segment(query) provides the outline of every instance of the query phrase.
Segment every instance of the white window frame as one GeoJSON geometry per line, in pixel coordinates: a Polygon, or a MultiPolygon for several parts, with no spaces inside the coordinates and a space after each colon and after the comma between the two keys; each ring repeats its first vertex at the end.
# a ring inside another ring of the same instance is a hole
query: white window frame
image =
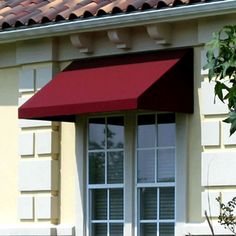
{"type": "MultiPolygon", "coordinates": [[[[157,151],[162,149],[174,149],[175,151],[175,168],[176,166],[176,145],[174,146],[158,147],[157,145],[154,147],[147,147],[143,148],[137,147],[138,136],[137,134],[138,120],[138,116],[141,115],[155,115],[155,128],[157,133],[157,115],[162,113],[154,112],[143,113],[137,113],[136,116],[136,121],[135,125],[136,129],[135,140],[135,200],[136,204],[135,205],[137,214],[135,218],[136,231],[135,235],[140,236],[140,224],[143,223],[155,223],[157,226],[157,236],[159,236],[158,229],[159,222],[160,223],[176,223],[176,199],[174,204],[175,206],[175,210],[174,208],[175,214],[174,219],[168,220],[163,220],[159,219],[159,212],[158,208],[159,204],[160,188],[165,187],[174,187],[176,193],[176,168],[175,171],[175,178],[173,182],[158,182],[156,181],[157,171],[157,151]],[[154,163],[155,169],[154,175],[155,177],[155,182],[153,183],[138,183],[138,176],[137,172],[138,168],[138,158],[137,154],[139,150],[155,150],[155,165],[154,163]],[[140,188],[146,188],[144,187],[151,188],[155,188],[157,192],[157,219],[155,220],[140,220],[140,209],[138,208],[140,201],[139,193],[138,193],[140,188]]],[[[155,139],[155,145],[157,142],[157,134],[156,132],[155,139]]],[[[175,118],[175,125],[176,123],[176,116],[175,118]]],[[[168,112],[169,115],[172,112],[168,112]]],[[[168,113],[164,113],[162,114],[166,114],[168,113]]],[[[177,126],[176,129],[177,131],[177,126]]]]}
{"type": "MultiPolygon", "coordinates": [[[[91,217],[91,212],[90,205],[92,201],[90,193],[92,189],[102,189],[107,190],[107,216],[109,219],[109,211],[110,207],[109,203],[109,194],[111,189],[122,189],[123,191],[123,202],[125,198],[124,181],[125,183],[124,172],[123,173],[123,184],[108,184],[107,181],[107,163],[108,155],[107,157],[108,152],[117,151],[115,152],[123,151],[123,172],[124,170],[125,164],[124,162],[126,154],[125,153],[125,147],[121,149],[108,149],[106,145],[105,145],[104,149],[100,150],[89,150],[88,147],[89,146],[88,142],[89,132],[88,134],[89,129],[88,127],[89,123],[89,119],[98,118],[104,118],[105,120],[105,127],[107,124],[107,118],[114,117],[123,117],[124,119],[124,131],[125,129],[125,116],[121,114],[116,114],[118,115],[113,115],[93,116],[89,116],[87,119],[87,136],[86,141],[87,139],[86,152],[86,166],[87,166],[86,170],[87,178],[86,176],[87,181],[86,185],[87,187],[87,223],[88,233],[87,235],[91,236],[92,229],[91,228],[91,224],[94,223],[103,223],[108,225],[107,231],[109,232],[110,228],[109,227],[110,223],[120,223],[124,225],[124,221],[125,207],[123,207],[123,220],[109,220],[111,219],[103,220],[92,220],[91,217]],[[96,152],[101,152],[105,153],[105,183],[103,184],[89,184],[89,154],[92,153],[98,153],[96,152]]],[[[106,132],[104,136],[105,138],[105,144],[107,144],[107,134],[106,132]]],[[[124,138],[124,146],[125,144],[125,136],[124,138]]]]}
{"type": "MultiPolygon", "coordinates": [[[[119,113],[113,115],[115,116],[124,116],[125,124],[125,138],[124,155],[131,158],[124,158],[124,190],[124,235],[127,236],[137,236],[137,213],[137,194],[135,182],[136,178],[135,169],[136,139],[135,141],[136,133],[136,125],[134,121],[136,120],[137,114],[145,114],[143,113],[138,113],[134,111],[119,113]],[[130,207],[133,210],[127,211],[130,207]]],[[[176,175],[175,184],[175,201],[176,205],[175,230],[175,236],[182,236],[183,226],[187,220],[187,190],[188,188],[187,183],[188,151],[188,125],[191,115],[179,113],[176,113],[176,156],[175,171],[176,175]]],[[[87,236],[89,235],[89,218],[87,212],[88,207],[87,184],[87,124],[88,116],[78,116],[76,123],[76,169],[77,173],[76,184],[76,235],[87,236]]],[[[114,114],[102,114],[98,117],[111,116],[114,114]]],[[[91,116],[95,118],[99,116],[91,116]]]]}

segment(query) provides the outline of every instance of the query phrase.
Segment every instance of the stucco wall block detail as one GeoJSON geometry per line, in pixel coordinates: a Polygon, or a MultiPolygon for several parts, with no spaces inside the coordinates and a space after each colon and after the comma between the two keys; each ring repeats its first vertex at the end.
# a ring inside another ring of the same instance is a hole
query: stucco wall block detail
{"type": "Polygon", "coordinates": [[[34,215],[33,210],[33,197],[31,196],[20,196],[18,202],[18,211],[19,219],[24,220],[28,220],[33,219],[34,215]]]}
{"type": "Polygon", "coordinates": [[[229,152],[218,152],[206,153],[202,153],[202,186],[235,186],[236,184],[236,173],[235,169],[236,163],[236,152],[231,151],[229,152]]]}
{"type": "Polygon", "coordinates": [[[207,191],[202,193],[202,217],[206,216],[205,215],[205,211],[207,212],[208,216],[215,217],[219,216],[220,212],[219,204],[216,200],[216,198],[220,196],[220,194],[217,190],[217,192],[213,192],[207,191]]]}
{"type": "Polygon", "coordinates": [[[35,198],[35,215],[37,219],[57,219],[58,217],[58,211],[57,209],[58,199],[57,197],[45,196],[38,196],[36,197],[35,198]]]}
{"type": "Polygon", "coordinates": [[[34,136],[33,132],[28,132],[30,133],[21,133],[19,136],[19,153],[21,156],[28,155],[34,155],[34,136]]]}
{"type": "MultiPolygon", "coordinates": [[[[10,235],[56,235],[56,228],[51,228],[50,224],[58,221],[58,198],[59,166],[57,158],[59,151],[59,137],[58,128],[59,124],[55,122],[36,120],[30,120],[20,119],[18,122],[21,129],[19,137],[19,153],[22,158],[19,160],[18,184],[18,188],[20,192],[18,203],[18,218],[22,221],[30,223],[40,221],[48,224],[44,231],[40,230],[33,230],[31,225],[27,230],[28,226],[15,234],[10,233],[10,235]]],[[[39,42],[33,41],[19,43],[17,47],[16,58],[18,63],[23,65],[18,74],[19,89],[18,105],[21,106],[23,104],[52,79],[54,73],[57,69],[56,63],[45,63],[46,58],[51,60],[55,56],[54,52],[55,46],[50,39],[39,42]],[[44,62],[37,64],[33,65],[34,62],[44,62]]]]}
{"type": "Polygon", "coordinates": [[[57,228],[57,235],[60,236],[70,236],[75,235],[75,227],[72,225],[59,225],[57,228]]]}
{"type": "Polygon", "coordinates": [[[44,127],[51,126],[52,123],[49,121],[33,120],[20,119],[19,122],[19,127],[22,128],[31,128],[44,127]]]}
{"type": "Polygon", "coordinates": [[[207,62],[206,53],[207,51],[206,50],[202,50],[201,53],[201,75],[206,75],[207,77],[208,73],[208,69],[204,70],[203,68],[204,66],[207,62]]]}
{"type": "Polygon", "coordinates": [[[234,132],[234,134],[230,136],[230,124],[226,123],[223,123],[223,129],[224,141],[224,145],[236,145],[236,135],[234,132]]]}
{"type": "Polygon", "coordinates": [[[50,132],[39,132],[35,134],[35,138],[36,152],[38,154],[45,154],[58,153],[59,150],[58,145],[58,132],[54,132],[48,131],[50,132]],[[52,141],[53,139],[53,143],[52,141]]]}
{"type": "Polygon", "coordinates": [[[214,103],[214,84],[212,81],[211,83],[207,82],[202,82],[201,85],[201,93],[202,97],[201,106],[201,113],[204,115],[213,115],[224,114],[228,113],[228,109],[226,104],[222,103],[217,97],[214,103]]]}
{"type": "Polygon", "coordinates": [[[18,102],[19,107],[20,106],[24,104],[30,97],[31,96],[26,96],[22,97],[19,97],[18,102]]]}
{"type": "MultiPolygon", "coordinates": [[[[205,215],[204,212],[207,211],[208,215],[214,217],[218,217],[220,213],[220,209],[219,204],[216,199],[217,198],[221,196],[222,203],[226,203],[231,200],[236,196],[236,192],[234,191],[220,190],[216,191],[212,190],[210,190],[202,193],[202,217],[206,216],[205,215]]],[[[236,208],[234,211],[234,214],[236,214],[236,208]]]]}
{"type": "Polygon", "coordinates": [[[0,226],[0,235],[9,236],[46,236],[57,235],[56,233],[56,229],[55,227],[51,227],[51,225],[38,225],[40,224],[32,226],[20,225],[9,225],[9,226],[5,228],[1,228],[0,226]]]}
{"type": "Polygon", "coordinates": [[[203,146],[211,146],[220,145],[220,123],[219,121],[215,121],[211,122],[203,121],[201,125],[201,141],[203,146]]]}
{"type": "Polygon", "coordinates": [[[55,50],[54,50],[56,46],[55,41],[54,43],[52,39],[43,39],[39,40],[33,40],[23,41],[17,44],[16,53],[16,63],[20,65],[25,64],[37,62],[53,61],[56,57],[55,50]]]}
{"type": "Polygon", "coordinates": [[[12,225],[2,226],[0,228],[0,235],[9,236],[50,236],[54,235],[61,236],[74,236],[75,234],[75,230],[73,225],[67,224],[61,224],[57,226],[54,226],[50,224],[33,224],[29,225],[28,223],[27,227],[25,224],[18,225],[20,224],[10,224],[12,225]]]}
{"type": "MultiPolygon", "coordinates": [[[[236,197],[236,191],[223,191],[221,194],[222,198],[222,202],[226,204],[230,201],[235,197],[236,197]]],[[[236,215],[236,209],[234,209],[233,214],[236,215]]]]}
{"type": "Polygon", "coordinates": [[[54,160],[21,160],[19,166],[19,187],[20,191],[30,191],[57,190],[58,187],[57,178],[53,177],[52,174],[57,175],[58,171],[58,161],[54,160]]]}
{"type": "Polygon", "coordinates": [[[52,79],[53,75],[53,71],[51,67],[39,67],[37,68],[36,69],[36,82],[35,87],[36,85],[36,90],[38,90],[42,88],[44,86],[52,79]]]}
{"type": "Polygon", "coordinates": [[[34,90],[34,70],[32,69],[24,69],[20,71],[19,76],[19,92],[33,92],[34,90]]]}

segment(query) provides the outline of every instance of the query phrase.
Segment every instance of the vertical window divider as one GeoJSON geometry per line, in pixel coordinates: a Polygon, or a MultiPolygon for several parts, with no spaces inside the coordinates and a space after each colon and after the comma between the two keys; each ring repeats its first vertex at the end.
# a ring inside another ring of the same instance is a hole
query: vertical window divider
{"type": "Polygon", "coordinates": [[[135,144],[136,142],[135,137],[136,126],[135,124],[136,112],[131,111],[127,111],[129,112],[126,112],[124,117],[125,125],[125,129],[124,162],[124,194],[124,223],[125,221],[124,228],[124,235],[134,235],[135,227],[133,227],[135,224],[136,220],[134,216],[136,212],[135,213],[136,207],[136,201],[133,201],[134,197],[136,200],[136,193],[135,188],[136,184],[135,179],[135,168],[134,164],[136,159],[135,156],[135,144]],[[132,209],[129,212],[128,209],[132,209]]]}
{"type": "Polygon", "coordinates": [[[137,171],[138,167],[137,152],[138,145],[137,144],[137,127],[136,129],[138,122],[138,114],[135,115],[135,120],[134,125],[135,123],[134,140],[134,163],[135,169],[134,174],[135,198],[135,213],[134,215],[138,216],[136,217],[135,218],[135,235],[140,236],[140,225],[139,223],[141,219],[140,210],[140,208],[138,207],[140,204],[140,191],[138,187],[138,182],[137,180],[138,176],[137,171]]]}
{"type": "Polygon", "coordinates": [[[107,178],[108,168],[107,162],[108,164],[107,159],[107,150],[108,152],[107,143],[107,128],[108,130],[107,123],[107,117],[105,117],[105,143],[104,147],[105,155],[105,184],[108,184],[107,178]]]}
{"type": "MultiPolygon", "coordinates": [[[[92,209],[88,206],[91,205],[92,200],[91,197],[91,190],[88,188],[89,184],[89,151],[89,141],[87,137],[86,139],[86,151],[87,149],[86,156],[86,183],[87,187],[86,192],[87,198],[86,205],[86,209],[88,213],[86,219],[86,226],[87,224],[86,231],[86,235],[88,235],[90,236],[92,231],[92,223],[91,225],[90,221],[92,214],[92,209]]],[[[87,116],[86,121],[86,137],[90,136],[89,135],[89,129],[88,125],[89,123],[89,119],[87,116]]]]}
{"type": "Polygon", "coordinates": [[[160,224],[159,225],[160,219],[160,214],[159,210],[160,206],[160,189],[158,186],[157,191],[157,223],[156,221],[157,227],[157,236],[159,236],[159,232],[160,224]]]}
{"type": "Polygon", "coordinates": [[[107,192],[107,220],[108,218],[107,223],[107,228],[108,236],[110,236],[110,189],[108,189],[107,192]]]}
{"type": "Polygon", "coordinates": [[[155,181],[153,182],[157,183],[157,176],[158,178],[157,174],[157,170],[158,160],[157,161],[158,155],[158,144],[157,146],[158,141],[158,137],[157,135],[158,131],[157,118],[157,114],[155,114],[155,132],[156,130],[155,135],[155,157],[154,161],[155,165],[155,174],[154,172],[155,176],[155,181]]]}

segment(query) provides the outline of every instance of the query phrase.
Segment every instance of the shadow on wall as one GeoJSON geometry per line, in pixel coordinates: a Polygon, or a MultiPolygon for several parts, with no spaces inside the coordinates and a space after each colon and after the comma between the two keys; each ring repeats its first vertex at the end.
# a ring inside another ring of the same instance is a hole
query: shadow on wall
{"type": "Polygon", "coordinates": [[[3,69],[5,70],[0,70],[0,106],[18,106],[18,81],[17,70],[15,69],[3,69]]]}

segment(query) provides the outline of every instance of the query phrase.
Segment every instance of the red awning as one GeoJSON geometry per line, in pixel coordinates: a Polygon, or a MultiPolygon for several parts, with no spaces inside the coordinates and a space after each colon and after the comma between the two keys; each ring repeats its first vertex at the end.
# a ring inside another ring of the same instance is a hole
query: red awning
{"type": "Polygon", "coordinates": [[[176,52],[170,52],[150,54],[129,55],[125,57],[107,58],[100,58],[74,62],[65,70],[59,73],[43,88],[24,104],[19,109],[19,118],[32,119],[59,120],[64,121],[73,119],[75,115],[82,114],[143,109],[163,111],[184,112],[190,113],[193,112],[193,72],[192,53],[188,51],[180,51],[176,52]]]}

